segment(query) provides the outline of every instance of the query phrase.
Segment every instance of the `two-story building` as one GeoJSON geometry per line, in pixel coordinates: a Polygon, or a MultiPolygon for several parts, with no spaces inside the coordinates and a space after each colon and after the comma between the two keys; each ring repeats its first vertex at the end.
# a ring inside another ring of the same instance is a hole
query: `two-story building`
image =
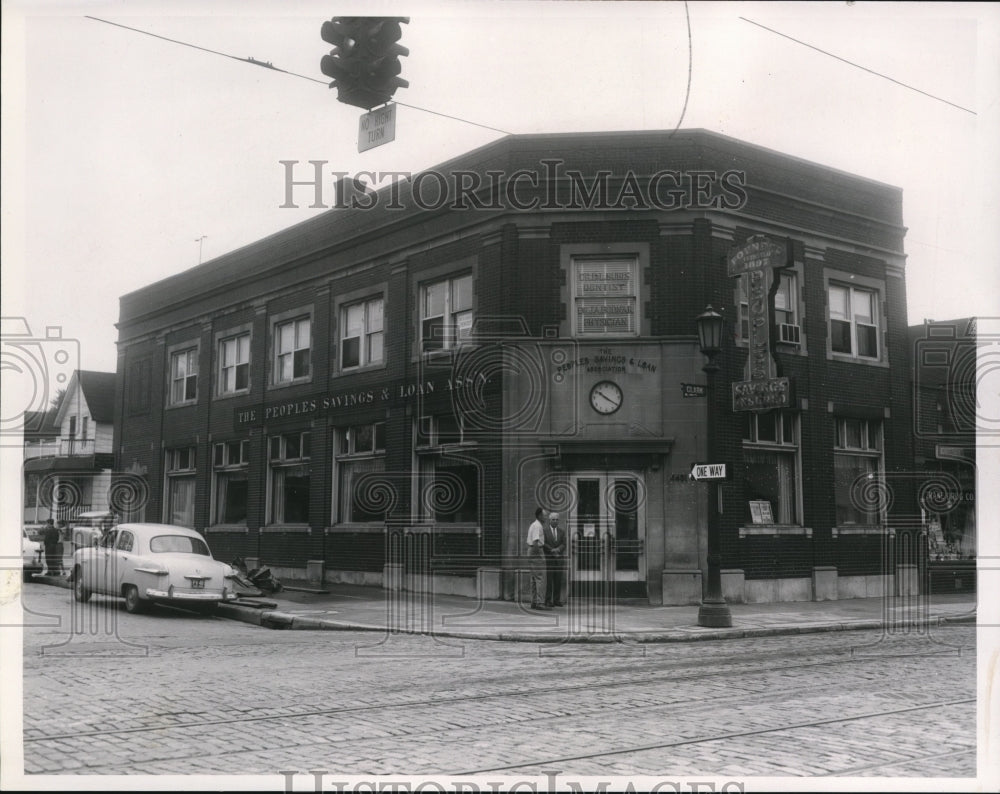
{"type": "Polygon", "coordinates": [[[338,205],[309,220],[121,298],[115,449],[119,468],[142,478],[146,519],[183,524],[204,532],[218,557],[250,556],[286,577],[321,571],[326,580],[408,588],[431,580],[435,590],[514,599],[520,589],[526,531],[537,505],[561,512],[572,539],[569,574],[573,593],[588,588],[663,604],[697,603],[702,595],[709,518],[720,528],[724,595],[734,601],[810,600],[912,591],[912,532],[921,525],[913,500],[911,410],[900,189],[702,130],[510,136],[420,174],[347,195],[313,179],[313,166],[288,167],[287,203],[338,205]],[[695,324],[709,304],[723,316],[725,332],[713,389],[708,389],[695,324]],[[722,481],[692,480],[695,463],[725,464],[722,481]]]}
{"type": "Polygon", "coordinates": [[[115,373],[76,370],[71,377],[58,406],[47,414],[43,422],[32,422],[33,431],[25,434],[24,457],[24,494],[23,519],[26,524],[42,524],[47,518],[69,521],[81,513],[108,509],[114,459],[113,448],[115,373]]]}
{"type": "Polygon", "coordinates": [[[915,443],[915,471],[921,474],[919,500],[927,541],[928,564],[923,572],[926,577],[924,589],[934,593],[974,592],[976,588],[977,526],[976,517],[976,436],[979,417],[976,390],[977,357],[979,345],[976,318],[968,317],[945,321],[929,320],[909,328],[912,356],[915,443]]]}

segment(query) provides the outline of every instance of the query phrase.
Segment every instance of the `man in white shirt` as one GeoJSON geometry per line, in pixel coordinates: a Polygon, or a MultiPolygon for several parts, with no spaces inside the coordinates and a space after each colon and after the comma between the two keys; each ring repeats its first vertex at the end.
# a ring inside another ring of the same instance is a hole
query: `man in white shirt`
{"type": "Polygon", "coordinates": [[[545,516],[544,508],[538,507],[535,512],[535,521],[529,526],[527,538],[529,565],[531,581],[531,609],[540,610],[546,610],[542,603],[544,598],[544,581],[546,562],[543,549],[544,543],[544,532],[542,520],[545,516]]]}

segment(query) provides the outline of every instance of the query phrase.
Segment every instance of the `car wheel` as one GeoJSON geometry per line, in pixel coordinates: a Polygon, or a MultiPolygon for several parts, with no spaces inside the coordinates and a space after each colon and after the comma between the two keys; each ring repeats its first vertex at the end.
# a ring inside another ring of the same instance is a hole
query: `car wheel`
{"type": "Polygon", "coordinates": [[[79,602],[85,602],[89,600],[91,593],[84,585],[82,571],[78,567],[73,570],[73,587],[75,600],[79,602]]]}
{"type": "Polygon", "coordinates": [[[139,614],[147,610],[149,603],[148,601],[140,597],[137,587],[133,585],[126,585],[124,591],[125,603],[127,612],[131,614],[139,614]]]}

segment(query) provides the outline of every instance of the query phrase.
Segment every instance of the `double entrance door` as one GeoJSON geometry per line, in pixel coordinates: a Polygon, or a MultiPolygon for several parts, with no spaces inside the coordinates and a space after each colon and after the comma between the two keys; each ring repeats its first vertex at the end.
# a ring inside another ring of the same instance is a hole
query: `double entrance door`
{"type": "Polygon", "coordinates": [[[598,594],[612,594],[619,597],[643,597],[647,595],[645,577],[645,490],[643,476],[633,472],[598,472],[575,472],[570,475],[570,486],[575,498],[568,516],[567,527],[569,536],[570,578],[571,592],[575,595],[598,594]]]}

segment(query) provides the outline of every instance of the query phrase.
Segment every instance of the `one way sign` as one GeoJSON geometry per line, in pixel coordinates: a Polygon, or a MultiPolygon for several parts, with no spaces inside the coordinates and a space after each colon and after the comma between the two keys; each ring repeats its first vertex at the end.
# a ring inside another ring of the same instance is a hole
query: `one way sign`
{"type": "Polygon", "coordinates": [[[722,463],[716,464],[693,464],[690,475],[693,480],[711,480],[726,479],[727,475],[727,464],[722,463]]]}

